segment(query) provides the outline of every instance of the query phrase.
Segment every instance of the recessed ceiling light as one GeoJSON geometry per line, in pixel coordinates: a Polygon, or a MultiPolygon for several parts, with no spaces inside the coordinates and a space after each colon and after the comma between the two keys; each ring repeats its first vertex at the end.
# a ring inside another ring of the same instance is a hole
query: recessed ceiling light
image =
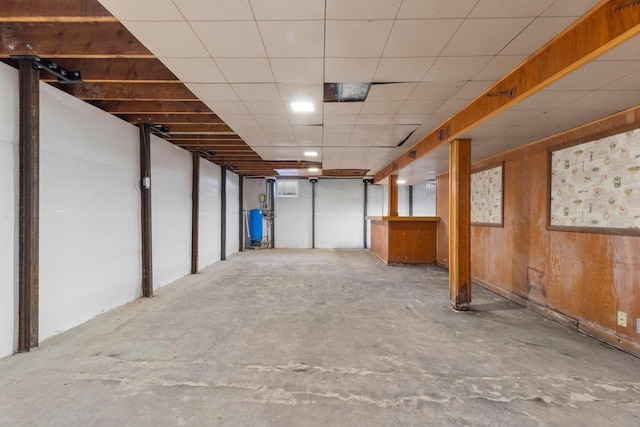
{"type": "Polygon", "coordinates": [[[314,151],[305,151],[304,154],[305,156],[310,157],[316,157],[318,154],[318,152],[314,151]]]}
{"type": "Polygon", "coordinates": [[[397,184],[405,184],[406,182],[406,180],[399,180],[398,179],[397,184]]]}
{"type": "Polygon", "coordinates": [[[294,112],[313,112],[314,108],[313,103],[306,101],[301,101],[297,102],[291,102],[291,107],[294,112]]]}
{"type": "Polygon", "coordinates": [[[319,169],[317,168],[310,168],[309,167],[308,172],[310,172],[314,173],[319,172],[319,169]]]}

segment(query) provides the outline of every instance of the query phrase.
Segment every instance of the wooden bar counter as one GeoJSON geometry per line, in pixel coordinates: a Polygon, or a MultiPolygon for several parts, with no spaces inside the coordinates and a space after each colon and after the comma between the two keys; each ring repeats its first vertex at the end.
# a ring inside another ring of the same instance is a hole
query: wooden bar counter
{"type": "Polygon", "coordinates": [[[371,252],[387,265],[418,264],[428,264],[435,263],[437,259],[437,229],[440,218],[435,217],[371,216],[366,218],[371,221],[371,252]]]}

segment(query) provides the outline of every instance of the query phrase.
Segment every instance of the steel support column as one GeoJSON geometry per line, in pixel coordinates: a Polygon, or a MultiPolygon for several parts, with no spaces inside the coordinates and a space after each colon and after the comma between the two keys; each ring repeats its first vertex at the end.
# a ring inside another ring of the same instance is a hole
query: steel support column
{"type": "Polygon", "coordinates": [[[412,185],[408,187],[408,189],[409,195],[408,193],[409,199],[409,216],[413,216],[413,212],[414,196],[414,186],[412,185]]]}
{"type": "Polygon", "coordinates": [[[152,239],[152,216],[151,193],[151,156],[150,149],[151,127],[142,123],[139,127],[140,133],[140,163],[141,185],[141,220],[142,242],[142,297],[153,297],[152,239]]]}
{"type": "Polygon", "coordinates": [[[240,252],[244,251],[244,244],[245,246],[244,237],[245,233],[244,228],[244,177],[241,175],[239,175],[239,235],[239,250],[240,252]]]}
{"type": "Polygon", "coordinates": [[[197,151],[192,153],[192,159],[193,163],[192,172],[192,227],[191,250],[191,274],[197,274],[199,261],[199,208],[200,186],[200,153],[197,151]]]}
{"type": "Polygon", "coordinates": [[[367,227],[368,205],[368,190],[369,180],[365,179],[363,181],[363,192],[364,196],[363,211],[363,248],[366,249],[367,247],[367,227]]]}
{"type": "Polygon", "coordinates": [[[315,227],[316,205],[316,189],[317,179],[312,179],[310,180],[312,187],[312,202],[311,219],[312,225],[311,223],[312,233],[312,246],[311,244],[312,249],[315,249],[315,227]]]}
{"type": "Polygon", "coordinates": [[[39,71],[34,68],[30,59],[19,59],[20,130],[19,161],[19,277],[18,330],[18,352],[28,352],[32,348],[39,345],[39,194],[39,71]]]}

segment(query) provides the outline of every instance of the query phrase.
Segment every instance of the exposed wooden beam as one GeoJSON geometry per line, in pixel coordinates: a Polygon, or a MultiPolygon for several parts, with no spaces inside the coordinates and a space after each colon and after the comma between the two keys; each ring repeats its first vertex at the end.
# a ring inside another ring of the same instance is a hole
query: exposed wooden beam
{"type": "Polygon", "coordinates": [[[221,141],[236,141],[244,143],[241,137],[237,135],[226,134],[220,135],[211,134],[193,135],[186,134],[182,135],[177,134],[175,135],[171,135],[168,140],[176,142],[178,141],[188,143],[194,142],[221,141]]]}
{"type": "Polygon", "coordinates": [[[211,114],[212,112],[208,106],[200,101],[158,101],[154,100],[150,101],[130,100],[89,100],[90,103],[104,110],[113,114],[152,114],[156,113],[171,114],[211,114]]]}
{"type": "Polygon", "coordinates": [[[197,97],[192,93],[181,83],[167,83],[163,84],[145,83],[85,83],[81,84],[68,85],[52,84],[60,89],[82,100],[127,100],[150,101],[166,100],[171,101],[198,101],[197,97]]]}
{"type": "Polygon", "coordinates": [[[3,41],[0,45],[0,57],[6,58],[12,55],[37,55],[44,58],[72,57],[83,58],[109,58],[116,57],[153,58],[152,54],[119,22],[101,22],[79,23],[71,22],[61,25],[55,22],[2,22],[0,26],[3,41]]]}
{"type": "Polygon", "coordinates": [[[42,19],[62,17],[93,18],[108,18],[115,19],[97,0],[76,0],[54,1],[32,0],[10,0],[8,1],[3,1],[0,11],[0,20],[10,19],[14,20],[32,17],[36,19],[42,19]]]}
{"type": "Polygon", "coordinates": [[[169,125],[180,124],[218,124],[225,123],[215,114],[211,113],[209,114],[196,114],[192,115],[180,114],[146,114],[124,115],[117,115],[122,119],[131,123],[139,124],[140,123],[145,123],[169,125]]]}
{"type": "Polygon", "coordinates": [[[450,143],[449,168],[450,173],[449,180],[449,276],[450,300],[455,310],[468,311],[471,299],[470,234],[470,194],[471,140],[464,140],[455,140],[450,143]]]}
{"type": "Polygon", "coordinates": [[[492,86],[481,96],[477,98],[394,161],[375,175],[375,182],[379,182],[436,148],[453,140],[472,128],[482,123],[570,73],[600,55],[640,33],[640,13],[638,7],[632,7],[616,10],[620,2],[611,0],[602,3],[532,55],[521,65],[492,86]]]}
{"type": "MultiPolygon", "coordinates": [[[[67,70],[80,71],[83,82],[88,83],[108,82],[117,83],[127,82],[144,83],[180,83],[179,79],[163,64],[158,60],[154,58],[112,58],[108,59],[102,58],[57,58],[56,63],[67,70]]],[[[55,77],[46,73],[42,73],[42,81],[52,82],[56,81],[55,77]]]]}
{"type": "Polygon", "coordinates": [[[187,133],[216,132],[233,132],[233,130],[227,125],[223,123],[202,124],[194,123],[193,124],[187,123],[181,124],[175,124],[169,125],[169,133],[187,133]]]}

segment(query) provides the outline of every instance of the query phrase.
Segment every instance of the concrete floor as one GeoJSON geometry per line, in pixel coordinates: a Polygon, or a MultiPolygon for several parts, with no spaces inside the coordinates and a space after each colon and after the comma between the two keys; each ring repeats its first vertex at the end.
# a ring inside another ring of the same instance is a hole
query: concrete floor
{"type": "Polygon", "coordinates": [[[640,426],[640,360],[537,315],[476,286],[472,312],[458,314],[449,308],[446,271],[430,267],[385,267],[366,251],[300,250],[267,250],[242,253],[157,291],[155,298],[136,301],[44,342],[38,351],[0,359],[0,426],[168,426],[172,425],[379,426],[409,425],[564,426],[640,426]]]}

